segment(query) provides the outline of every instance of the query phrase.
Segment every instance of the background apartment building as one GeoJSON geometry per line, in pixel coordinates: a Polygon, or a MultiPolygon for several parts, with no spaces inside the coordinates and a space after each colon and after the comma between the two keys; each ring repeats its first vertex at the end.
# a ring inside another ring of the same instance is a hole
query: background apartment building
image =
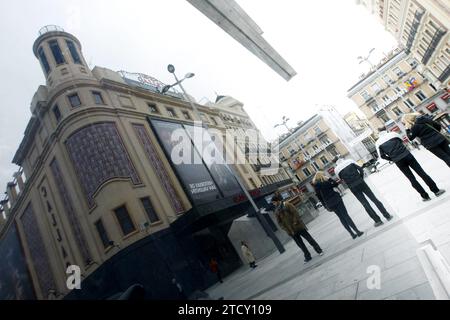
{"type": "Polygon", "coordinates": [[[311,182],[314,176],[317,171],[325,171],[334,177],[335,157],[350,158],[362,164],[373,158],[365,146],[358,139],[350,127],[334,107],[328,107],[323,109],[317,114],[303,122],[300,122],[298,126],[280,138],[278,146],[280,154],[280,162],[288,165],[298,180],[298,186],[303,201],[308,201],[313,204],[317,202],[311,182]]]}
{"type": "MultiPolygon", "coordinates": [[[[7,197],[1,201],[0,236],[0,253],[4,259],[0,266],[0,298],[21,299],[81,298],[86,299],[106,298],[136,283],[144,284],[148,298],[173,298],[178,296],[177,288],[171,282],[175,277],[188,294],[194,290],[205,288],[216,281],[215,276],[208,271],[207,264],[211,257],[218,259],[225,275],[243,264],[226,235],[233,220],[250,212],[251,207],[225,164],[210,164],[203,161],[197,164],[175,164],[170,154],[174,147],[170,134],[179,129],[186,134],[188,147],[199,147],[191,137],[195,115],[189,103],[177,92],[159,93],[164,84],[152,77],[141,74],[114,71],[99,66],[90,71],[82,54],[81,44],[77,38],[57,27],[45,27],[33,45],[33,52],[41,64],[47,84],[38,87],[31,104],[31,117],[13,162],[21,167],[7,187],[7,197]],[[66,267],[77,264],[81,269],[82,289],[69,291],[66,285],[66,267]]],[[[254,126],[240,105],[229,106],[218,101],[218,107],[198,105],[203,122],[224,132],[230,116],[240,117],[236,126],[254,126]]],[[[264,186],[250,164],[243,163],[236,168],[258,204],[265,203],[264,197],[291,181],[280,181],[264,186]]]]}
{"type": "Polygon", "coordinates": [[[236,146],[239,148],[239,159],[247,164],[240,172],[241,176],[249,175],[245,172],[250,170],[253,174],[247,178],[251,188],[254,188],[268,185],[285,180],[289,178],[285,170],[279,167],[277,155],[271,153],[270,143],[264,138],[243,107],[243,103],[232,97],[219,95],[216,99],[215,103],[208,102],[206,105],[218,111],[224,127],[230,133],[234,133],[236,146]]]}
{"type": "Polygon", "coordinates": [[[411,53],[414,58],[419,62],[419,71],[438,89],[446,88],[449,84],[450,70],[450,37],[448,31],[450,27],[450,6],[448,1],[442,0],[357,0],[356,2],[363,5],[369,9],[371,13],[376,15],[378,19],[383,25],[397,40],[400,46],[404,49],[407,54],[411,53]]]}
{"type": "Polygon", "coordinates": [[[360,80],[348,90],[347,95],[365,115],[369,121],[370,125],[375,132],[378,128],[386,125],[388,127],[401,127],[400,121],[403,114],[413,112],[420,112],[425,114],[429,114],[446,122],[448,117],[447,112],[450,95],[446,89],[440,89],[431,82],[418,70],[419,63],[417,59],[400,49],[395,49],[368,73],[362,76],[360,80]]]}

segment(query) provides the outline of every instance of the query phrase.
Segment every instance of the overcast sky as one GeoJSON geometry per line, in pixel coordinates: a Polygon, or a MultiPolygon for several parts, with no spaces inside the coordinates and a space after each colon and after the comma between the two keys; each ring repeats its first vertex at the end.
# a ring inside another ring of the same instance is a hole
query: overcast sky
{"type": "Polygon", "coordinates": [[[367,53],[370,48],[376,48],[372,61],[376,61],[395,46],[395,40],[366,9],[355,4],[355,0],[276,0],[237,0],[241,6],[264,31],[263,37],[291,64],[298,74],[288,83],[185,0],[41,0],[37,1],[19,0],[0,0],[0,71],[2,75],[0,82],[0,193],[4,190],[16,167],[10,163],[19,145],[30,116],[29,106],[34,93],[40,84],[46,84],[39,64],[32,52],[32,45],[42,25],[57,24],[81,40],[84,55],[91,69],[96,65],[112,69],[149,74],[166,83],[174,82],[166,70],[167,64],[172,63],[180,76],[194,71],[195,77],[185,82],[186,90],[198,100],[205,97],[214,101],[215,93],[232,96],[244,103],[244,107],[267,139],[271,140],[284,132],[283,128],[272,129],[284,114],[291,119],[290,126],[313,115],[317,110],[316,104],[334,104],[343,114],[356,108],[346,97],[346,92],[369,67],[358,64],[356,57],[367,53]]]}

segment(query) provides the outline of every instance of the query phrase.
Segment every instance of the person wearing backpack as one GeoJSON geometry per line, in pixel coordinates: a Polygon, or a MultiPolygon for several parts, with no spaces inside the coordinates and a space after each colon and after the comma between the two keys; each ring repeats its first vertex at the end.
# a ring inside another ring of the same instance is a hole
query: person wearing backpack
{"type": "Polygon", "coordinates": [[[434,121],[428,116],[417,113],[410,113],[404,115],[402,119],[406,129],[407,136],[411,141],[417,138],[419,138],[423,146],[436,156],[445,162],[450,168],[450,150],[448,137],[445,136],[441,131],[441,126],[438,122],[434,121]]]}
{"type": "Polygon", "coordinates": [[[375,222],[374,226],[377,227],[384,223],[371,206],[367,199],[368,198],[374,203],[382,214],[388,221],[392,219],[392,216],[387,211],[383,204],[379,201],[370,188],[364,180],[364,171],[353,159],[343,159],[339,158],[336,162],[335,174],[346,183],[350,190],[363,206],[368,214],[375,222]]]}
{"type": "Polygon", "coordinates": [[[421,196],[423,201],[430,201],[431,199],[429,195],[417,180],[412,171],[413,170],[419,175],[433,193],[438,197],[445,193],[445,189],[439,189],[433,180],[423,169],[416,159],[405,146],[403,141],[399,134],[392,132],[387,132],[386,127],[382,127],[378,129],[379,131],[379,138],[376,142],[376,147],[381,158],[390,161],[394,162],[399,169],[410,182],[412,186],[421,196]]]}

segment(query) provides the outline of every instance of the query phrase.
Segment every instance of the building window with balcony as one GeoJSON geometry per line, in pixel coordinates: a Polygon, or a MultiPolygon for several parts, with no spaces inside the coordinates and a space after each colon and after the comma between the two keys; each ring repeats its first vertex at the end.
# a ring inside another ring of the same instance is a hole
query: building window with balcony
{"type": "Polygon", "coordinates": [[[360,94],[365,101],[369,100],[371,97],[366,90],[364,90],[360,92],[360,94]]]}
{"type": "Polygon", "coordinates": [[[44,69],[46,76],[50,71],[50,66],[48,62],[47,58],[44,52],[42,47],[41,46],[38,50],[39,59],[44,69]]]}
{"type": "Polygon", "coordinates": [[[58,105],[56,104],[55,104],[52,109],[54,115],[57,122],[59,122],[61,118],[61,113],[58,105]]]}
{"type": "Polygon", "coordinates": [[[191,120],[191,117],[188,111],[182,111],[183,117],[187,120],[191,120]]]}
{"type": "Polygon", "coordinates": [[[321,138],[320,141],[322,145],[326,145],[330,143],[331,142],[328,137],[329,136],[325,136],[321,138]]]}
{"type": "Polygon", "coordinates": [[[314,151],[318,151],[319,149],[320,148],[316,145],[313,145],[312,148],[314,151]]]}
{"type": "Polygon", "coordinates": [[[409,57],[408,62],[411,67],[411,68],[415,68],[418,64],[417,60],[413,59],[415,58],[410,58],[409,57]]]}
{"type": "Polygon", "coordinates": [[[393,80],[388,76],[390,75],[384,74],[383,77],[382,77],[386,84],[388,85],[393,83],[393,80]]]}
{"type": "Polygon", "coordinates": [[[329,162],[325,156],[322,156],[320,159],[323,164],[326,165],[329,163],[329,162]]]}
{"type": "Polygon", "coordinates": [[[405,105],[409,108],[410,108],[414,107],[414,103],[408,98],[403,101],[405,105]]]}
{"type": "Polygon", "coordinates": [[[399,77],[403,76],[404,74],[402,70],[398,67],[395,67],[393,70],[394,73],[399,77]]]}
{"type": "Polygon", "coordinates": [[[390,120],[390,119],[384,111],[382,114],[381,112],[378,116],[379,119],[384,123],[385,123],[390,120]]]}
{"type": "Polygon", "coordinates": [[[317,170],[320,170],[320,168],[318,164],[314,161],[312,161],[312,163],[313,167],[317,170]]]}
{"type": "Polygon", "coordinates": [[[124,205],[114,209],[114,213],[118,223],[124,236],[125,236],[135,231],[136,229],[132,220],[125,205],[124,205]]]}
{"type": "Polygon", "coordinates": [[[71,106],[74,108],[81,106],[81,101],[77,93],[67,96],[71,106]]]}
{"type": "Polygon", "coordinates": [[[415,93],[415,95],[420,101],[424,101],[426,98],[427,100],[427,98],[423,92],[421,91],[417,91],[419,92],[415,93]]]}
{"type": "Polygon", "coordinates": [[[172,108],[166,108],[166,110],[169,116],[175,118],[177,117],[174,109],[172,108]]]}
{"type": "Polygon", "coordinates": [[[397,107],[393,107],[395,108],[392,108],[392,112],[397,116],[398,116],[402,115],[402,111],[397,107]]]}
{"type": "Polygon", "coordinates": [[[376,102],[374,101],[372,102],[368,105],[369,107],[370,109],[371,107],[372,112],[375,113],[379,111],[380,109],[380,108],[376,102]]]}
{"type": "Polygon", "coordinates": [[[160,113],[156,105],[157,104],[151,103],[147,103],[148,108],[151,113],[159,114],[160,113]]]}
{"type": "Polygon", "coordinates": [[[160,219],[156,213],[149,197],[145,197],[140,199],[146,213],[150,221],[150,223],[155,223],[160,221],[160,219]]]}
{"type": "Polygon", "coordinates": [[[95,225],[96,229],[100,239],[102,242],[104,248],[108,248],[111,244],[110,245],[111,241],[109,237],[101,219],[97,221],[96,220],[95,225]]]}
{"type": "Polygon", "coordinates": [[[292,147],[290,147],[289,151],[290,155],[291,155],[295,154],[296,150],[292,147]]]}
{"type": "Polygon", "coordinates": [[[58,40],[52,40],[48,42],[54,58],[57,65],[66,63],[65,62],[65,60],[61,50],[57,41],[58,40]]]}
{"type": "Polygon", "coordinates": [[[437,88],[431,83],[429,83],[429,85],[432,89],[433,91],[437,92],[437,88]]]}
{"type": "Polygon", "coordinates": [[[305,168],[302,170],[306,177],[309,177],[311,174],[310,170],[307,168],[305,168]]]}
{"type": "Polygon", "coordinates": [[[337,152],[335,147],[334,146],[330,148],[329,151],[332,156],[335,157],[339,155],[338,152],[337,152]]]}
{"type": "Polygon", "coordinates": [[[94,98],[95,104],[102,105],[104,105],[105,104],[102,96],[101,92],[96,91],[92,91],[92,94],[94,98]]]}

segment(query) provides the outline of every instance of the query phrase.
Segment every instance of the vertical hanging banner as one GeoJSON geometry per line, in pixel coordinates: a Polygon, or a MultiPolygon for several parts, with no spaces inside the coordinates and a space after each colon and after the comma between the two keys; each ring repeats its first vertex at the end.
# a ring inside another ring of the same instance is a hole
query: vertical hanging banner
{"type": "Polygon", "coordinates": [[[199,126],[183,125],[189,135],[196,149],[201,155],[203,160],[214,180],[218,186],[224,197],[229,197],[240,193],[241,189],[236,179],[233,175],[230,169],[226,163],[221,151],[217,147],[210,134],[205,128],[199,126]]]}
{"type": "Polygon", "coordinates": [[[171,163],[177,175],[189,196],[195,205],[199,205],[209,203],[222,197],[218,188],[197,150],[193,147],[192,142],[188,134],[181,124],[172,122],[154,119],[150,119],[150,123],[158,139],[160,144],[163,148],[167,158],[171,163]]]}
{"type": "Polygon", "coordinates": [[[241,193],[241,189],[231,170],[228,166],[221,151],[219,149],[208,131],[203,127],[149,118],[151,126],[164,150],[167,158],[171,163],[184,188],[195,205],[200,205],[213,202],[218,199],[236,196],[241,193]]]}

